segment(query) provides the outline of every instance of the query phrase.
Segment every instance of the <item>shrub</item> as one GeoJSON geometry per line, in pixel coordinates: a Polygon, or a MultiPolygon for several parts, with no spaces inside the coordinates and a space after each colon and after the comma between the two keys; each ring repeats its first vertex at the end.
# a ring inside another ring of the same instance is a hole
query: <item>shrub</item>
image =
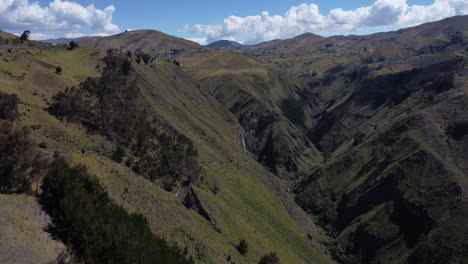
{"type": "Polygon", "coordinates": [[[259,262],[259,264],[279,264],[280,262],[280,261],[275,252],[271,252],[263,256],[259,262]]]}
{"type": "Polygon", "coordinates": [[[125,149],[121,146],[119,145],[114,152],[112,158],[113,160],[119,163],[121,163],[125,155],[125,149]]]}
{"type": "Polygon", "coordinates": [[[149,64],[150,61],[152,57],[148,54],[147,53],[143,53],[142,55],[142,59],[145,64],[149,64]]]}
{"type": "Polygon", "coordinates": [[[452,73],[448,73],[444,74],[441,74],[434,79],[431,84],[426,87],[425,88],[426,91],[432,91],[436,93],[442,93],[448,91],[454,87],[454,74],[452,73]]]}
{"type": "Polygon", "coordinates": [[[43,149],[47,148],[47,144],[45,142],[41,142],[38,146],[41,148],[43,148],[43,149]]]}
{"type": "Polygon", "coordinates": [[[29,140],[29,130],[24,127],[18,127],[16,123],[18,116],[17,106],[18,100],[15,95],[9,95],[0,92],[0,193],[21,193],[30,191],[32,181],[40,178],[43,174],[45,170],[45,157],[35,150],[33,145],[29,140]]]}
{"type": "Polygon", "coordinates": [[[196,201],[193,193],[191,192],[189,192],[185,197],[183,201],[184,206],[189,209],[193,207],[196,203],[196,201]]]}
{"type": "Polygon", "coordinates": [[[247,242],[243,239],[241,239],[239,243],[236,248],[237,248],[238,252],[242,255],[246,255],[248,252],[248,246],[247,242]]]}
{"type": "Polygon", "coordinates": [[[42,186],[43,192],[38,196],[44,209],[51,217],[53,225],[48,227],[53,236],[59,239],[66,245],[70,245],[76,257],[84,263],[94,264],[101,263],[193,263],[192,259],[187,260],[177,247],[168,245],[166,241],[154,235],[150,229],[146,220],[141,214],[130,214],[121,207],[113,203],[106,192],[95,177],[89,175],[85,167],[81,165],[70,167],[65,160],[58,158],[51,165],[50,172],[44,179],[42,186]]]}
{"type": "Polygon", "coordinates": [[[57,66],[55,71],[58,75],[59,74],[62,72],[62,68],[59,66],[57,66]]]}
{"type": "Polygon", "coordinates": [[[28,41],[31,33],[31,31],[27,30],[25,31],[24,31],[20,37],[20,40],[23,41],[28,41]]]}
{"type": "Polygon", "coordinates": [[[13,121],[19,117],[19,113],[17,109],[17,105],[19,101],[18,97],[14,94],[10,95],[5,93],[0,92],[0,120],[2,119],[4,120],[13,121]]]}
{"type": "Polygon", "coordinates": [[[70,41],[69,46],[69,50],[73,50],[80,47],[79,46],[75,41],[70,41]]]}

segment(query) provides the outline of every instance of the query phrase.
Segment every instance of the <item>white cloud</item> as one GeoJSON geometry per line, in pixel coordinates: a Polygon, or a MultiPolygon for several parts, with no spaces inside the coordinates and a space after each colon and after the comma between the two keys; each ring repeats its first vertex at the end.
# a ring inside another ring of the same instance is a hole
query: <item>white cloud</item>
{"type": "Polygon", "coordinates": [[[186,25],[180,32],[205,35],[208,43],[220,39],[237,38],[241,37],[246,38],[248,43],[291,37],[306,32],[312,32],[317,34],[330,35],[340,33],[356,33],[387,28],[407,27],[438,20],[455,15],[468,15],[468,0],[435,0],[431,5],[409,5],[407,0],[377,0],[371,5],[358,8],[353,10],[333,9],[327,14],[321,13],[317,4],[304,4],[292,7],[283,15],[271,15],[265,11],[258,15],[244,17],[232,16],[225,19],[222,24],[198,24],[191,26],[186,25]]]}
{"type": "Polygon", "coordinates": [[[207,45],[208,43],[208,42],[207,38],[201,38],[194,37],[190,38],[186,38],[187,40],[197,43],[201,45],[207,45]]]}
{"type": "Polygon", "coordinates": [[[68,38],[73,38],[71,39],[83,37],[86,35],[82,33],[77,32],[79,33],[69,33],[65,34],[65,36],[63,37],[68,38]]]}
{"type": "Polygon", "coordinates": [[[39,33],[31,33],[30,38],[30,39],[35,40],[40,40],[53,39],[57,37],[55,35],[39,33]]]}
{"type": "Polygon", "coordinates": [[[7,30],[24,30],[29,29],[38,36],[44,32],[57,32],[61,31],[76,35],[85,32],[93,34],[107,35],[116,33],[120,31],[119,27],[112,23],[113,14],[116,9],[111,5],[103,9],[98,9],[92,4],[87,6],[83,6],[75,2],[64,0],[55,0],[51,2],[46,6],[42,6],[37,2],[30,3],[28,0],[0,0],[0,25],[7,30]]]}

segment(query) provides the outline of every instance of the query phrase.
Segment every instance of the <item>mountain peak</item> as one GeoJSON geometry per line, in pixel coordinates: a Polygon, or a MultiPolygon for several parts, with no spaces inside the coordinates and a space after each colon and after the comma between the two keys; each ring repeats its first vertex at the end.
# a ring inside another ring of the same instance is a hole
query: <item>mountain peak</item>
{"type": "Polygon", "coordinates": [[[243,45],[235,41],[227,40],[219,40],[217,41],[216,41],[207,45],[206,47],[212,48],[215,49],[240,49],[244,46],[243,45]]]}

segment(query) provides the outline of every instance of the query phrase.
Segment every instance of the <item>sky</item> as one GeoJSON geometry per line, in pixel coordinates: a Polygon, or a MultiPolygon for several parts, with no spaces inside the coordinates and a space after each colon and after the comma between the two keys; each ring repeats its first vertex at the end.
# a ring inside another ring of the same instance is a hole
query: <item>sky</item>
{"type": "Polygon", "coordinates": [[[31,38],[37,40],[64,37],[73,38],[83,36],[107,36],[127,30],[142,29],[153,29],[192,40],[201,44],[205,44],[222,39],[234,40],[247,45],[274,39],[284,39],[308,32],[325,36],[336,35],[363,34],[393,30],[438,20],[455,15],[468,15],[468,0],[317,0],[313,1],[301,0],[239,0],[235,1],[203,0],[167,1],[151,0],[130,1],[126,0],[0,0],[0,30],[18,34],[25,30],[32,31],[31,38]]]}

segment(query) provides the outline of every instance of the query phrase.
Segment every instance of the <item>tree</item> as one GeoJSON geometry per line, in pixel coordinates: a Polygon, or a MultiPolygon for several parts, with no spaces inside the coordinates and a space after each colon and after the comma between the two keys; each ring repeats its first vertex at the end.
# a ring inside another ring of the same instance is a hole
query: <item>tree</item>
{"type": "Polygon", "coordinates": [[[55,237],[61,240],[64,244],[69,245],[79,263],[97,264],[102,263],[137,263],[144,264],[156,263],[193,264],[192,258],[183,254],[180,248],[153,234],[146,219],[142,215],[135,213],[129,213],[122,207],[113,202],[106,191],[95,176],[90,175],[84,165],[79,165],[72,167],[62,158],[57,158],[52,163],[42,183],[42,193],[38,195],[40,202],[44,209],[51,217],[52,222],[48,230],[55,237]]]}
{"type": "Polygon", "coordinates": [[[37,181],[43,174],[45,170],[45,157],[39,152],[34,149],[34,145],[29,141],[29,130],[25,127],[18,126],[19,123],[17,105],[19,101],[15,95],[10,95],[0,92],[0,193],[21,193],[31,191],[31,185],[33,181],[37,181]]]}
{"type": "Polygon", "coordinates": [[[125,150],[122,146],[118,145],[114,153],[113,152],[113,156],[112,159],[117,162],[120,163],[121,163],[125,155],[125,150]]]}
{"type": "Polygon", "coordinates": [[[238,252],[242,255],[246,255],[248,252],[248,246],[247,242],[243,239],[241,239],[238,246],[237,247],[238,252]]]}
{"type": "Polygon", "coordinates": [[[183,203],[186,207],[187,208],[189,209],[193,207],[196,203],[196,201],[193,193],[191,192],[189,192],[185,197],[183,201],[183,203]]]}
{"type": "Polygon", "coordinates": [[[279,264],[280,262],[280,261],[275,252],[270,252],[262,257],[258,264],[279,264]]]}
{"type": "Polygon", "coordinates": [[[62,72],[62,68],[59,66],[57,66],[55,71],[58,75],[59,74],[62,72]]]}
{"type": "Polygon", "coordinates": [[[145,64],[149,64],[150,60],[151,60],[151,56],[149,54],[145,53],[142,54],[142,59],[145,64]]]}
{"type": "Polygon", "coordinates": [[[27,30],[25,31],[24,31],[20,37],[20,40],[23,41],[28,41],[31,33],[31,31],[27,30]]]}
{"type": "Polygon", "coordinates": [[[74,50],[75,48],[79,48],[79,45],[74,41],[70,41],[69,46],[69,50],[74,50]]]}

